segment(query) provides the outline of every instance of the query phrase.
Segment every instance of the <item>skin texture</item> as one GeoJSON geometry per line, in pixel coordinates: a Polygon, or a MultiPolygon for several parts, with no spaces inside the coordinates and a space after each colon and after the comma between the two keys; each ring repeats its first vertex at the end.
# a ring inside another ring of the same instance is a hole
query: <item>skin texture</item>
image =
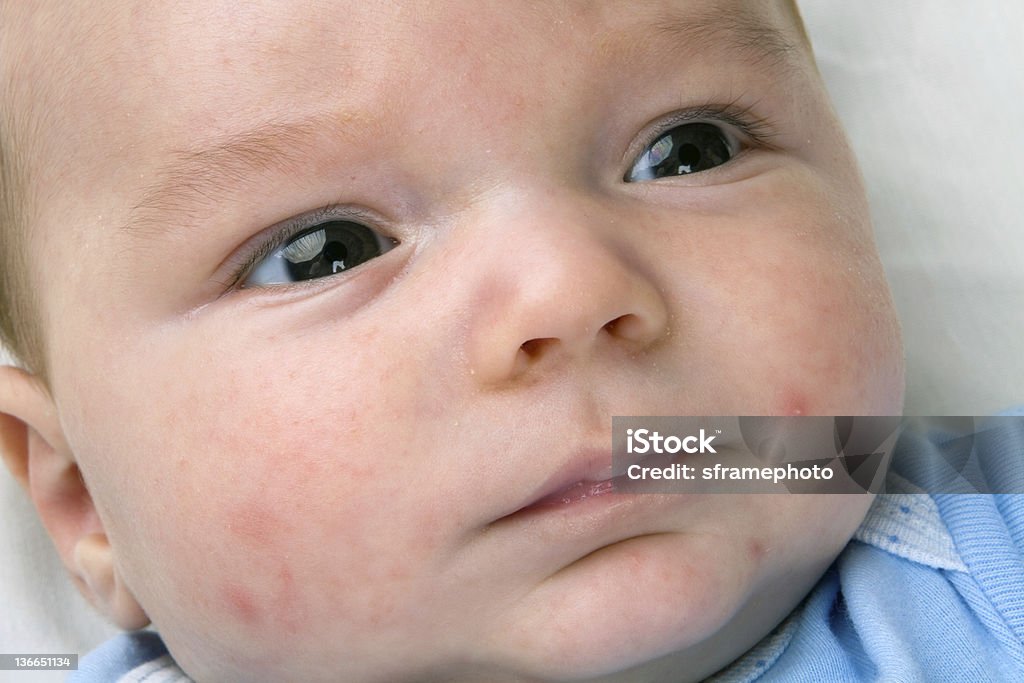
{"type": "Polygon", "coordinates": [[[33,496],[63,558],[85,594],[123,626],[154,622],[180,665],[197,680],[526,681],[698,679],[739,656],[789,613],[851,536],[871,501],[867,496],[610,496],[597,506],[514,515],[580,453],[608,453],[612,415],[897,414],[902,408],[903,368],[899,329],[875,250],[859,174],[798,29],[782,4],[757,3],[756,19],[778,30],[794,47],[783,57],[723,48],[728,36],[707,29],[693,50],[676,34],[651,28],[754,6],[755,2],[513,3],[186,2],[106,3],[103,10],[44,7],[47,49],[25,49],[20,67],[47,83],[24,101],[41,114],[30,176],[37,189],[30,254],[48,344],[49,392],[11,367],[0,378],[5,458],[33,496]],[[397,248],[340,276],[279,288],[232,288],[233,269],[275,224],[331,204],[358,207],[397,248]],[[716,170],[644,183],[622,182],[637,156],[655,139],[654,124],[673,112],[731,102],[772,123],[771,146],[753,144],[716,170]],[[219,147],[226,138],[250,151],[244,162],[219,147]],[[227,179],[195,193],[220,163],[227,179]],[[270,124],[266,141],[248,131],[270,124]]]}

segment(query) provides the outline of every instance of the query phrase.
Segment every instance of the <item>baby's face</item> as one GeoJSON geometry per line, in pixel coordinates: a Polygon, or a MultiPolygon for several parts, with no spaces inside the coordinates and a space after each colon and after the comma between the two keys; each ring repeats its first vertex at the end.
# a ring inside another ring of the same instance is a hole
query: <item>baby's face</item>
{"type": "Polygon", "coordinates": [[[178,0],[71,9],[29,72],[43,81],[33,101],[42,148],[31,171],[40,195],[32,257],[41,292],[56,409],[114,549],[118,569],[184,669],[205,680],[566,680],[710,673],[744,651],[792,609],[851,535],[869,503],[868,496],[605,495],[549,505],[536,502],[575,483],[609,477],[612,415],[892,414],[902,409],[902,367],[898,328],[871,237],[864,195],[851,155],[799,33],[783,4],[730,1],[509,3],[222,2],[178,0]]]}

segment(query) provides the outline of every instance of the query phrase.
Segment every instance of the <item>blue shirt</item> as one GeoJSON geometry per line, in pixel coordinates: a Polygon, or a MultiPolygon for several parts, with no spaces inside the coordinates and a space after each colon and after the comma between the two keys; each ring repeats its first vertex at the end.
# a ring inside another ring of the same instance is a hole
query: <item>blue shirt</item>
{"type": "MultiPolygon", "coordinates": [[[[853,539],[801,605],[784,622],[746,654],[710,679],[713,683],[857,681],[939,682],[1024,681],[1024,494],[927,494],[895,470],[887,478],[887,493],[879,495],[853,539]]],[[[73,682],[180,683],[189,680],[174,663],[156,634],[145,631],[119,635],[82,659],[80,669],[68,679],[73,682]]],[[[980,463],[993,490],[1024,491],[1024,419],[985,440],[980,463]]],[[[923,463],[938,449],[953,447],[940,435],[901,437],[896,449],[923,463]]],[[[1024,415],[1024,407],[1009,414],[1024,415]]]]}

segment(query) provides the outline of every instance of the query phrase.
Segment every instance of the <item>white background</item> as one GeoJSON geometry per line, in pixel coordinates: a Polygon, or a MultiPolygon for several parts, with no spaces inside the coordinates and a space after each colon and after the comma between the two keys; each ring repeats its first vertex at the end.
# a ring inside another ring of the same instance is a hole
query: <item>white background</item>
{"type": "Polygon", "coordinates": [[[904,328],[908,373],[905,413],[921,415],[985,415],[1024,403],[1024,3],[1017,0],[855,0],[805,0],[801,5],[821,69],[860,160],[872,206],[878,244],[904,328]]]}

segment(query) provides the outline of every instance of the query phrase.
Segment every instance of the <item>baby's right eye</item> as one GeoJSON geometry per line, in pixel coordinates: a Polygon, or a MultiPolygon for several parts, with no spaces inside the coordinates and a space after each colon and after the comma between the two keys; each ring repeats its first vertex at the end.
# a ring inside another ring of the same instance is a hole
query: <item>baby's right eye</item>
{"type": "Polygon", "coordinates": [[[253,266],[242,283],[242,288],[279,285],[314,279],[349,270],[389,251],[399,243],[395,240],[385,236],[362,224],[344,220],[329,220],[299,233],[253,266]]]}

